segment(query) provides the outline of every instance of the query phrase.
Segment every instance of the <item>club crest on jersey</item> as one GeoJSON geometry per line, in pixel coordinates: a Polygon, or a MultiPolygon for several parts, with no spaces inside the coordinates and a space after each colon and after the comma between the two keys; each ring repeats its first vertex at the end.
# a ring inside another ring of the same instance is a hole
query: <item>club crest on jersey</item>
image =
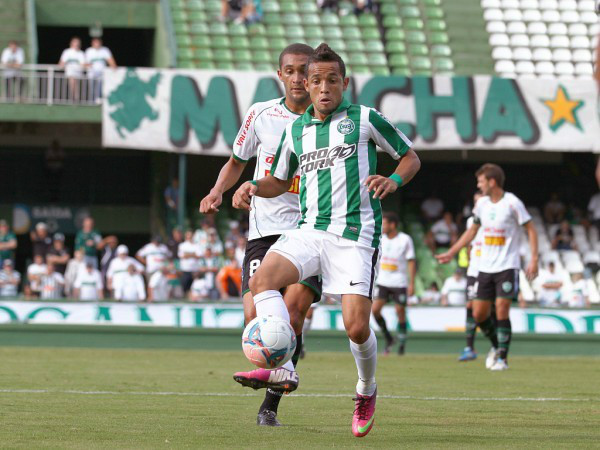
{"type": "Polygon", "coordinates": [[[349,118],[347,117],[338,123],[337,128],[337,130],[340,134],[345,135],[351,134],[355,129],[355,125],[353,121],[349,118]]]}
{"type": "Polygon", "coordinates": [[[323,148],[300,155],[299,165],[303,175],[312,171],[329,168],[334,166],[335,160],[342,160],[348,158],[356,152],[357,145],[353,143],[354,144],[344,144],[331,148],[323,148]]]}

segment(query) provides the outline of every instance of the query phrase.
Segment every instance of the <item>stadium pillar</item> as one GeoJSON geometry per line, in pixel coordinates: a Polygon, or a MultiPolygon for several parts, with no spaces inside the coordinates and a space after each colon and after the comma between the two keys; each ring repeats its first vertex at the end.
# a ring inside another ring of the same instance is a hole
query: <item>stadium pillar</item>
{"type": "Polygon", "coordinates": [[[185,230],[185,219],[186,197],[186,186],[187,182],[186,178],[187,166],[187,155],[183,152],[179,154],[178,176],[179,180],[178,207],[178,226],[182,231],[185,230]]]}

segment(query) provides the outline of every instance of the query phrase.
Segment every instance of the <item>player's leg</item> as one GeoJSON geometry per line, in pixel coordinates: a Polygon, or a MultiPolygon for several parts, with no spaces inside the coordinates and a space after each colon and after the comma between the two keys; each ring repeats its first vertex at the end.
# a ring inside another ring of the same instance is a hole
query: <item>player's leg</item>
{"type": "Polygon", "coordinates": [[[510,319],[510,307],[513,300],[518,298],[519,288],[519,273],[518,269],[510,269],[496,274],[496,294],[495,309],[497,320],[497,329],[499,348],[497,361],[491,369],[495,371],[500,371],[508,369],[507,357],[510,345],[512,334],[512,329],[510,319]]]}
{"type": "Polygon", "coordinates": [[[480,272],[477,281],[477,291],[476,298],[473,302],[473,316],[476,324],[482,332],[490,341],[492,345],[486,359],[486,367],[489,368],[494,364],[497,358],[498,341],[496,328],[490,316],[491,308],[492,304],[495,300],[496,296],[496,289],[495,274],[480,272]]]}
{"type": "Polygon", "coordinates": [[[385,296],[387,296],[387,288],[380,286],[377,289],[377,298],[373,301],[372,312],[374,318],[384,336],[386,343],[384,351],[386,355],[390,353],[391,346],[394,344],[394,340],[392,336],[387,327],[386,322],[381,312],[386,302],[385,296]]]}
{"type": "Polygon", "coordinates": [[[406,293],[400,293],[401,298],[395,304],[396,313],[398,318],[398,339],[399,343],[398,354],[402,356],[405,352],[405,348],[407,339],[407,329],[406,312],[407,298],[406,293]]]}
{"type": "Polygon", "coordinates": [[[477,354],[474,348],[474,343],[477,326],[475,319],[473,315],[473,300],[469,300],[466,305],[466,321],[465,325],[466,335],[466,346],[463,350],[462,354],[459,356],[458,361],[464,362],[473,360],[477,358],[477,354]]]}

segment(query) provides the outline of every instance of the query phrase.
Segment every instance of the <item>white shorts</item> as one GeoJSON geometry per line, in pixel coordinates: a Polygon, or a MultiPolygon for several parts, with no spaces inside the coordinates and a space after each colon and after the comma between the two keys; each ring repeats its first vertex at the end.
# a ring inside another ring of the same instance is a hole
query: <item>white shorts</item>
{"type": "Polygon", "coordinates": [[[321,230],[315,230],[295,229],[284,232],[278,241],[270,247],[269,252],[275,252],[283,256],[295,265],[300,275],[300,281],[321,273],[323,282],[323,293],[336,298],[346,294],[356,294],[372,298],[374,284],[377,274],[380,251],[378,250],[321,230]]]}

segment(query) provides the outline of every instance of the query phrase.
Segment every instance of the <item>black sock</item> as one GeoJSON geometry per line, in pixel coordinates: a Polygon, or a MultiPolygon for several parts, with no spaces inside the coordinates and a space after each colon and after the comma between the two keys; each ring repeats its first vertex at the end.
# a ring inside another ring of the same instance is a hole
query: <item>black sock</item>
{"type": "MultiPolygon", "coordinates": [[[[265,398],[262,404],[259,409],[259,413],[265,410],[269,410],[277,413],[278,409],[279,403],[282,397],[282,393],[280,392],[267,389],[265,394],[265,398]]],[[[302,334],[296,336],[297,341],[296,344],[296,349],[291,359],[294,367],[296,367],[299,357],[302,345],[302,334]]]]}
{"type": "Polygon", "coordinates": [[[397,326],[398,334],[398,338],[400,346],[404,346],[406,342],[407,336],[407,326],[406,322],[399,322],[397,326]]]}
{"type": "Polygon", "coordinates": [[[502,320],[498,320],[498,326],[497,331],[499,346],[499,358],[507,360],[507,357],[511,340],[512,332],[510,319],[504,319],[502,320]]]}
{"type": "Polygon", "coordinates": [[[466,339],[467,347],[474,349],[474,342],[476,330],[477,326],[473,317],[472,308],[467,308],[466,313],[466,339]]]}
{"type": "Polygon", "coordinates": [[[393,339],[387,328],[385,320],[383,317],[384,316],[380,316],[375,318],[376,322],[380,328],[385,337],[386,341],[389,342],[393,340],[393,339]]]}
{"type": "Polygon", "coordinates": [[[489,317],[484,321],[477,324],[486,337],[490,340],[494,348],[498,348],[498,339],[496,329],[490,317],[489,317]]]}
{"type": "Polygon", "coordinates": [[[496,313],[496,309],[495,304],[492,304],[491,314],[490,317],[493,323],[495,328],[498,328],[498,321],[496,313]]]}

